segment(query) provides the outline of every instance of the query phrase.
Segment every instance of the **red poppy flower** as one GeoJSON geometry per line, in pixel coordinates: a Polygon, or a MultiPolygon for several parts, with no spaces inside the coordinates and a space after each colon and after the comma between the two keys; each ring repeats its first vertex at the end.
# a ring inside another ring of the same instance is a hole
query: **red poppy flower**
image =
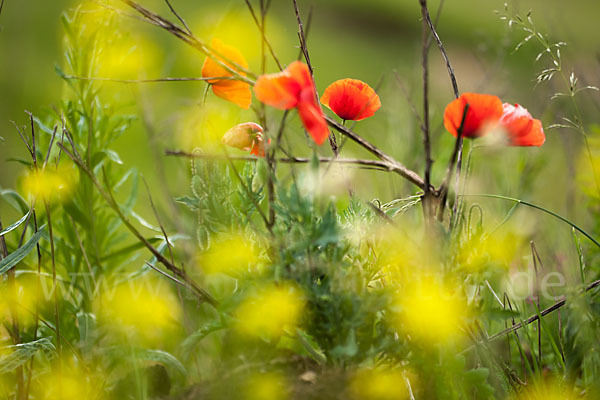
{"type": "Polygon", "coordinates": [[[542,125],[540,120],[534,119],[526,109],[518,104],[512,105],[508,103],[504,103],[503,108],[503,114],[499,122],[500,126],[506,131],[509,145],[514,146],[541,146],[545,141],[545,136],[542,125]]]}
{"type": "Polygon", "coordinates": [[[342,79],[331,84],[325,91],[321,99],[321,103],[331,109],[337,115],[344,120],[350,120],[359,121],[372,116],[382,106],[379,97],[369,85],[359,80],[353,79],[342,79]]]}
{"type": "MultiPolygon", "coordinates": [[[[231,102],[245,109],[249,109],[252,101],[252,93],[249,84],[238,80],[220,79],[214,79],[208,81],[215,95],[231,102]]],[[[226,45],[217,39],[213,39],[211,45],[219,54],[242,67],[247,69],[248,65],[246,59],[237,49],[232,46],[226,45]]],[[[217,77],[231,77],[234,75],[211,58],[207,57],[202,68],[202,78],[217,77]]],[[[234,68],[234,66],[222,61],[227,65],[234,68]]],[[[241,70],[240,75],[246,76],[241,70]]]]}
{"type": "Polygon", "coordinates": [[[258,99],[262,102],[279,109],[286,109],[297,108],[300,117],[305,128],[317,144],[321,145],[329,135],[329,130],[322,110],[316,99],[316,92],[314,84],[307,65],[301,62],[297,61],[292,63],[283,71],[279,73],[263,75],[257,81],[254,87],[254,91],[258,99]]]}
{"type": "Polygon", "coordinates": [[[501,100],[496,96],[483,94],[469,93],[464,93],[458,98],[449,103],[444,112],[444,126],[452,135],[457,136],[463,117],[465,107],[468,103],[469,106],[462,130],[461,137],[475,138],[485,135],[489,130],[488,128],[496,124],[502,115],[503,109],[501,100]]]}
{"type": "Polygon", "coordinates": [[[248,122],[237,125],[226,132],[222,139],[223,144],[246,151],[250,151],[250,153],[259,157],[265,157],[265,148],[263,134],[263,128],[257,124],[252,122],[248,122]]]}

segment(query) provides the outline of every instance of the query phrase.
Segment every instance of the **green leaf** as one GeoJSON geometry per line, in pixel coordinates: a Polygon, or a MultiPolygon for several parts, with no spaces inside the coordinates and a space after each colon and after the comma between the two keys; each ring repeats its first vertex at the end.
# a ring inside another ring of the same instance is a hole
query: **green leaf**
{"type": "Polygon", "coordinates": [[[36,123],[41,130],[51,135],[53,134],[54,130],[47,126],[43,123],[41,121],[39,118],[34,116],[33,118],[36,123]]]}
{"type": "Polygon", "coordinates": [[[136,356],[141,360],[158,362],[168,367],[170,367],[182,375],[185,376],[187,372],[185,367],[176,357],[169,353],[161,350],[141,349],[136,352],[136,356]]]}
{"type": "Polygon", "coordinates": [[[17,210],[22,213],[26,213],[29,209],[29,207],[26,201],[16,191],[8,189],[0,191],[0,195],[12,206],[17,210]]]}
{"type": "Polygon", "coordinates": [[[16,162],[26,166],[29,167],[32,165],[32,161],[20,158],[15,157],[11,157],[6,159],[7,162],[16,162]]]}
{"type": "Polygon", "coordinates": [[[146,228],[157,232],[161,232],[162,234],[162,230],[158,227],[153,225],[146,220],[141,216],[134,211],[131,211],[131,216],[137,220],[140,224],[146,228]]]}
{"type": "Polygon", "coordinates": [[[345,359],[350,358],[356,355],[358,351],[358,345],[356,339],[355,330],[351,329],[346,339],[346,343],[342,345],[343,344],[339,344],[330,352],[333,356],[341,359],[345,359]]]}
{"type": "Polygon", "coordinates": [[[79,329],[80,341],[82,342],[86,342],[89,340],[91,332],[95,328],[96,319],[94,315],[90,313],[82,312],[77,312],[77,324],[79,329]]]}
{"type": "Polygon", "coordinates": [[[0,358],[0,374],[8,373],[14,370],[24,364],[39,351],[42,350],[47,353],[52,354],[55,352],[55,348],[49,338],[42,338],[35,341],[6,347],[3,349],[9,349],[9,354],[6,355],[0,358]]]}
{"type": "Polygon", "coordinates": [[[195,332],[190,335],[183,341],[181,345],[183,353],[185,357],[189,357],[192,353],[195,347],[207,336],[211,333],[224,328],[221,322],[212,322],[199,329],[195,332]]]}
{"type": "Polygon", "coordinates": [[[30,209],[23,217],[0,232],[0,236],[2,236],[10,232],[15,229],[19,226],[24,222],[25,222],[30,214],[31,210],[30,209]]]}
{"type": "Polygon", "coordinates": [[[175,198],[175,201],[179,203],[184,204],[193,211],[199,210],[198,209],[200,204],[197,198],[193,198],[188,196],[182,196],[184,197],[179,197],[175,198]]]}
{"type": "Polygon", "coordinates": [[[120,165],[123,165],[123,161],[120,158],[117,152],[114,151],[109,149],[106,149],[102,151],[107,155],[110,160],[120,165]]]}
{"type": "Polygon", "coordinates": [[[5,273],[18,263],[26,256],[30,253],[41,238],[46,235],[45,228],[45,224],[21,247],[16,250],[0,261],[0,274],[5,273]]]}

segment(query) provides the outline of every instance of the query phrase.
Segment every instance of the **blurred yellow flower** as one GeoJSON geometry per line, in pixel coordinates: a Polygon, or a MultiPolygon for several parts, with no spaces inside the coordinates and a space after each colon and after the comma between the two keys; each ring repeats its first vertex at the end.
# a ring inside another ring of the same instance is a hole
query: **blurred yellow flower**
{"type": "Polygon", "coordinates": [[[283,284],[279,286],[269,286],[261,289],[258,293],[245,299],[237,309],[235,313],[238,320],[236,328],[240,333],[255,337],[277,338],[281,336],[286,330],[291,331],[298,325],[304,309],[304,300],[302,295],[297,288],[289,284],[283,284]]]}
{"type": "MultiPolygon", "coordinates": [[[[228,13],[223,13],[222,7],[215,6],[213,10],[208,10],[204,9],[202,13],[195,18],[191,18],[190,25],[198,37],[214,37],[218,38],[224,42],[243,50],[250,63],[255,63],[259,62],[261,53],[260,40],[255,35],[247,34],[256,30],[256,27],[250,15],[243,10],[235,9],[230,9],[228,13]]],[[[274,46],[278,40],[277,35],[281,32],[277,19],[273,19],[269,21],[269,39],[274,46]]]]}
{"type": "Polygon", "coordinates": [[[210,248],[199,256],[198,261],[199,267],[207,274],[224,273],[236,277],[246,272],[257,270],[257,264],[259,260],[260,253],[257,247],[251,240],[241,233],[228,233],[217,236],[212,242],[210,248]]]}
{"type": "Polygon", "coordinates": [[[102,47],[99,53],[98,69],[97,73],[99,77],[115,79],[139,79],[154,74],[157,69],[158,61],[158,50],[148,41],[142,38],[135,40],[124,40],[120,38],[102,47]]]}
{"type": "Polygon", "coordinates": [[[510,265],[520,253],[526,244],[525,238],[516,232],[508,230],[496,233],[490,236],[484,237],[476,237],[462,244],[458,256],[458,261],[461,266],[471,272],[477,272],[482,270],[489,266],[495,266],[505,268],[507,271],[510,265]]]}
{"type": "Polygon", "coordinates": [[[180,146],[189,149],[198,148],[207,152],[221,151],[223,133],[228,131],[231,127],[239,123],[240,117],[240,113],[239,108],[232,104],[223,102],[219,104],[208,103],[199,108],[195,107],[191,109],[183,116],[178,125],[178,141],[180,146]]]}
{"type": "Polygon", "coordinates": [[[285,400],[288,396],[287,383],[285,377],[281,373],[269,372],[267,373],[257,373],[253,374],[247,378],[244,390],[245,394],[244,399],[251,400],[285,400]]]}
{"type": "Polygon", "coordinates": [[[79,368],[71,367],[63,368],[60,375],[56,372],[52,372],[42,376],[34,387],[34,391],[36,398],[48,400],[70,400],[93,399],[101,398],[102,385],[97,379],[87,374],[79,368]]]}
{"type": "Polygon", "coordinates": [[[515,399],[522,400],[572,400],[579,399],[582,397],[577,395],[572,386],[566,383],[562,383],[556,380],[549,380],[543,381],[534,382],[528,386],[528,388],[518,395],[515,399]]]}
{"type": "Polygon", "coordinates": [[[88,50],[94,70],[73,71],[87,76],[116,79],[137,79],[158,73],[159,56],[157,47],[151,42],[143,37],[131,37],[127,31],[119,29],[120,24],[119,15],[115,7],[120,5],[116,2],[103,4],[98,1],[85,1],[80,4],[74,20],[73,27],[80,47],[88,50]]]}
{"type": "Polygon", "coordinates": [[[353,399],[360,400],[401,400],[409,398],[409,393],[404,373],[402,371],[382,368],[370,369],[365,369],[358,370],[351,380],[349,388],[350,393],[353,399]]]}
{"type": "Polygon", "coordinates": [[[30,278],[18,277],[20,278],[7,282],[0,286],[0,321],[12,321],[15,316],[20,326],[29,326],[35,323],[35,317],[36,307],[42,299],[34,278],[30,278]]]}
{"type": "Polygon", "coordinates": [[[129,281],[112,288],[108,288],[95,300],[95,307],[103,323],[114,332],[126,335],[132,339],[141,341],[145,344],[153,344],[170,335],[177,326],[177,322],[181,314],[180,305],[176,297],[171,291],[164,280],[157,280],[145,279],[141,281],[129,281]]]}
{"type": "Polygon", "coordinates": [[[42,199],[45,201],[51,201],[55,200],[62,201],[67,201],[69,197],[73,192],[77,184],[78,178],[77,171],[70,166],[61,163],[57,168],[48,166],[44,169],[36,170],[30,170],[23,179],[22,184],[23,192],[29,197],[42,199]]]}
{"type": "Polygon", "coordinates": [[[450,290],[430,277],[425,277],[412,282],[406,290],[396,294],[395,305],[398,312],[397,319],[398,329],[407,332],[415,338],[433,343],[444,342],[460,336],[462,321],[467,315],[467,306],[458,292],[450,290]]]}

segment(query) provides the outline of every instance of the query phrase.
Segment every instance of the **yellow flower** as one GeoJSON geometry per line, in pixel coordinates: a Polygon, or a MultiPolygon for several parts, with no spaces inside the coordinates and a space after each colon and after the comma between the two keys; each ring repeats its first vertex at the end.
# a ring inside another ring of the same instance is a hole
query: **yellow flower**
{"type": "Polygon", "coordinates": [[[433,343],[444,342],[460,336],[462,323],[467,314],[467,306],[458,293],[452,291],[430,278],[426,277],[415,281],[404,291],[397,293],[395,303],[398,313],[397,317],[398,329],[406,332],[415,338],[433,343]]]}
{"type": "Polygon", "coordinates": [[[64,365],[60,375],[56,372],[51,372],[41,376],[33,388],[33,392],[36,394],[36,398],[47,400],[70,400],[93,399],[101,398],[102,384],[97,378],[83,371],[79,368],[69,366],[64,369],[64,365]]]}
{"type": "Polygon", "coordinates": [[[581,398],[576,393],[571,385],[554,380],[548,380],[546,381],[541,381],[535,382],[531,385],[516,398],[519,400],[573,400],[581,398]]]}
{"type": "Polygon", "coordinates": [[[244,398],[248,400],[283,400],[287,398],[286,379],[282,374],[274,372],[269,372],[267,373],[256,373],[251,375],[247,380],[244,388],[245,396],[244,398]]]}
{"type": "Polygon", "coordinates": [[[255,337],[279,338],[286,330],[291,331],[298,325],[304,306],[304,299],[298,289],[291,285],[287,284],[279,286],[270,286],[263,288],[256,295],[251,296],[244,300],[237,310],[235,314],[238,320],[236,328],[240,333],[255,337]]]}
{"type": "Polygon", "coordinates": [[[28,326],[33,324],[35,321],[36,306],[40,306],[42,299],[34,278],[30,278],[18,277],[20,278],[8,282],[4,285],[0,286],[0,321],[12,321],[15,317],[21,326],[28,326]]]}
{"type": "Polygon", "coordinates": [[[164,337],[168,336],[177,327],[177,321],[181,313],[180,305],[176,297],[169,289],[164,280],[153,280],[147,279],[142,281],[129,281],[120,284],[115,287],[107,287],[95,303],[95,307],[99,314],[102,322],[115,333],[122,334],[132,339],[141,341],[147,344],[154,344],[164,337]]]}
{"type": "Polygon", "coordinates": [[[22,185],[23,190],[27,196],[34,198],[39,198],[45,201],[59,200],[60,201],[66,201],[73,192],[77,182],[77,171],[71,167],[61,163],[58,168],[48,166],[44,169],[36,170],[32,170],[27,173],[23,180],[22,185]]]}
{"type": "Polygon", "coordinates": [[[209,274],[222,273],[236,277],[242,274],[256,269],[259,259],[259,250],[246,235],[236,233],[220,234],[213,240],[209,249],[198,257],[198,264],[204,273],[209,274]]]}
{"type": "Polygon", "coordinates": [[[401,400],[409,398],[409,393],[404,373],[401,371],[381,368],[375,369],[363,369],[358,371],[351,380],[349,389],[353,399],[360,400],[401,400]]]}

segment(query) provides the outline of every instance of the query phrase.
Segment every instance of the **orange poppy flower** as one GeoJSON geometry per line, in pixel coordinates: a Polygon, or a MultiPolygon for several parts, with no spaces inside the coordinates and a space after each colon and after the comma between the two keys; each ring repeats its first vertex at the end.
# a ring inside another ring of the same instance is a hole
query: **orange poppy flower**
{"type": "Polygon", "coordinates": [[[288,66],[284,71],[278,73],[263,75],[257,81],[254,87],[254,91],[258,99],[262,102],[276,108],[286,110],[286,109],[297,108],[300,117],[305,128],[317,144],[321,145],[329,135],[329,130],[322,110],[316,99],[316,90],[307,65],[299,61],[295,61],[288,66]]]}
{"type": "MultiPolygon", "coordinates": [[[[249,84],[238,80],[220,79],[212,79],[207,81],[210,84],[215,95],[231,102],[245,109],[250,107],[252,99],[252,93],[249,84]]],[[[247,62],[243,55],[234,47],[225,44],[217,39],[213,39],[211,43],[212,48],[218,52],[222,56],[244,68],[248,68],[247,62]]],[[[211,58],[207,56],[202,68],[202,78],[217,77],[231,77],[234,75],[211,58]]],[[[228,66],[235,69],[234,66],[223,61],[228,66]]],[[[246,76],[244,72],[239,71],[240,75],[246,76]]]]}
{"type": "Polygon", "coordinates": [[[382,106],[379,97],[369,85],[359,80],[353,79],[342,79],[331,84],[325,91],[321,99],[321,103],[331,109],[337,115],[344,120],[350,120],[359,121],[372,116],[382,106]]]}
{"type": "Polygon", "coordinates": [[[223,144],[246,151],[250,151],[250,153],[259,157],[265,157],[265,148],[263,134],[264,130],[260,125],[252,122],[248,122],[237,125],[226,132],[222,139],[223,144]]]}
{"type": "Polygon", "coordinates": [[[452,135],[457,136],[461,125],[466,104],[469,104],[469,106],[462,130],[461,137],[475,138],[485,135],[489,130],[488,128],[496,124],[502,115],[503,109],[501,100],[496,96],[483,94],[469,93],[464,93],[458,98],[449,103],[444,112],[444,126],[452,135]]]}
{"type": "Polygon", "coordinates": [[[503,108],[503,114],[499,122],[500,126],[506,131],[509,145],[514,146],[541,146],[545,141],[545,136],[542,125],[540,120],[532,118],[531,114],[523,107],[518,104],[512,105],[508,103],[504,103],[503,108]]]}

